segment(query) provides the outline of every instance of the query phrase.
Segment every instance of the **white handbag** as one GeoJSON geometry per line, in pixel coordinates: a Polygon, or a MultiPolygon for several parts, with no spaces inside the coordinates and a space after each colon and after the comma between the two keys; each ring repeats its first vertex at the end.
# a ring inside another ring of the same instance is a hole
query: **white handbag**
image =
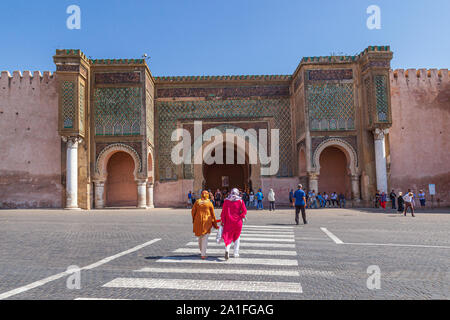
{"type": "Polygon", "coordinates": [[[219,244],[221,242],[222,238],[223,227],[224,226],[220,225],[216,235],[216,243],[219,244]]]}

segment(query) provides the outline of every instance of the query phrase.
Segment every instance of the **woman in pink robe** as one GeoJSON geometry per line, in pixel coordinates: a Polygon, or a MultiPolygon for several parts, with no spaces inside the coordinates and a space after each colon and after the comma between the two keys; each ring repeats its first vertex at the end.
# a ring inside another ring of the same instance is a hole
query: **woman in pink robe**
{"type": "Polygon", "coordinates": [[[234,242],[234,257],[239,257],[239,253],[240,235],[242,230],[243,222],[242,220],[246,217],[247,210],[244,202],[239,195],[238,189],[234,188],[231,192],[228,198],[223,202],[223,208],[221,214],[221,219],[223,228],[222,237],[224,241],[225,245],[225,260],[228,260],[229,256],[229,250],[232,242],[234,242]]]}

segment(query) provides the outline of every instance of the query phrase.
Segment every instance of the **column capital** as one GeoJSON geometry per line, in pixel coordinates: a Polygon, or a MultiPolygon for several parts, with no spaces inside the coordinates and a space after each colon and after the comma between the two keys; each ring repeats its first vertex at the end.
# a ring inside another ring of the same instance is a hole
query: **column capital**
{"type": "Polygon", "coordinates": [[[350,174],[350,176],[352,181],[356,181],[360,179],[360,175],[358,174],[350,174]]]}
{"type": "Polygon", "coordinates": [[[82,142],[83,139],[81,137],[67,136],[61,136],[62,141],[67,143],[71,146],[77,146],[78,144],[78,143],[82,142]]]}
{"type": "Polygon", "coordinates": [[[308,172],[308,175],[309,179],[314,180],[318,180],[319,178],[319,174],[315,172],[308,172]]]}
{"type": "Polygon", "coordinates": [[[389,129],[384,129],[376,128],[373,132],[375,140],[380,140],[384,139],[384,136],[389,133],[389,129]]]}

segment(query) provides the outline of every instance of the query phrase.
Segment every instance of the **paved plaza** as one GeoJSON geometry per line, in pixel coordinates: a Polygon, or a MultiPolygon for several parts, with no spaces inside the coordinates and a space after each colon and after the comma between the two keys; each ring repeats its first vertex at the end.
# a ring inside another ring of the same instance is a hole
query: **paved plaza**
{"type": "Polygon", "coordinates": [[[0,210],[0,299],[144,299],[148,300],[209,299],[225,300],[280,299],[450,299],[449,275],[450,255],[450,210],[438,209],[417,213],[415,218],[373,209],[326,209],[307,210],[308,224],[295,225],[293,209],[284,209],[273,212],[250,210],[242,235],[240,257],[225,261],[223,244],[216,244],[214,229],[209,240],[207,261],[200,260],[197,241],[192,232],[192,221],[189,209],[114,210],[73,211],[61,210],[0,210]],[[80,267],[78,290],[76,274],[66,272],[69,266],[80,267]],[[378,290],[375,279],[377,268],[380,272],[378,290]]]}

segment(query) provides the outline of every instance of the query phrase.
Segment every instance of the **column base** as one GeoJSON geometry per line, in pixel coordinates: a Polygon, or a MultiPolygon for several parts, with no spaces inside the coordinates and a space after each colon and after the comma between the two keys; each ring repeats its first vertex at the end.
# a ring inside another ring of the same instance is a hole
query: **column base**
{"type": "Polygon", "coordinates": [[[71,210],[80,211],[83,209],[79,208],[75,208],[67,207],[68,208],[64,208],[64,210],[71,210]]]}
{"type": "Polygon", "coordinates": [[[155,208],[154,205],[149,205],[151,206],[147,206],[147,209],[154,209],[155,208]]]}

